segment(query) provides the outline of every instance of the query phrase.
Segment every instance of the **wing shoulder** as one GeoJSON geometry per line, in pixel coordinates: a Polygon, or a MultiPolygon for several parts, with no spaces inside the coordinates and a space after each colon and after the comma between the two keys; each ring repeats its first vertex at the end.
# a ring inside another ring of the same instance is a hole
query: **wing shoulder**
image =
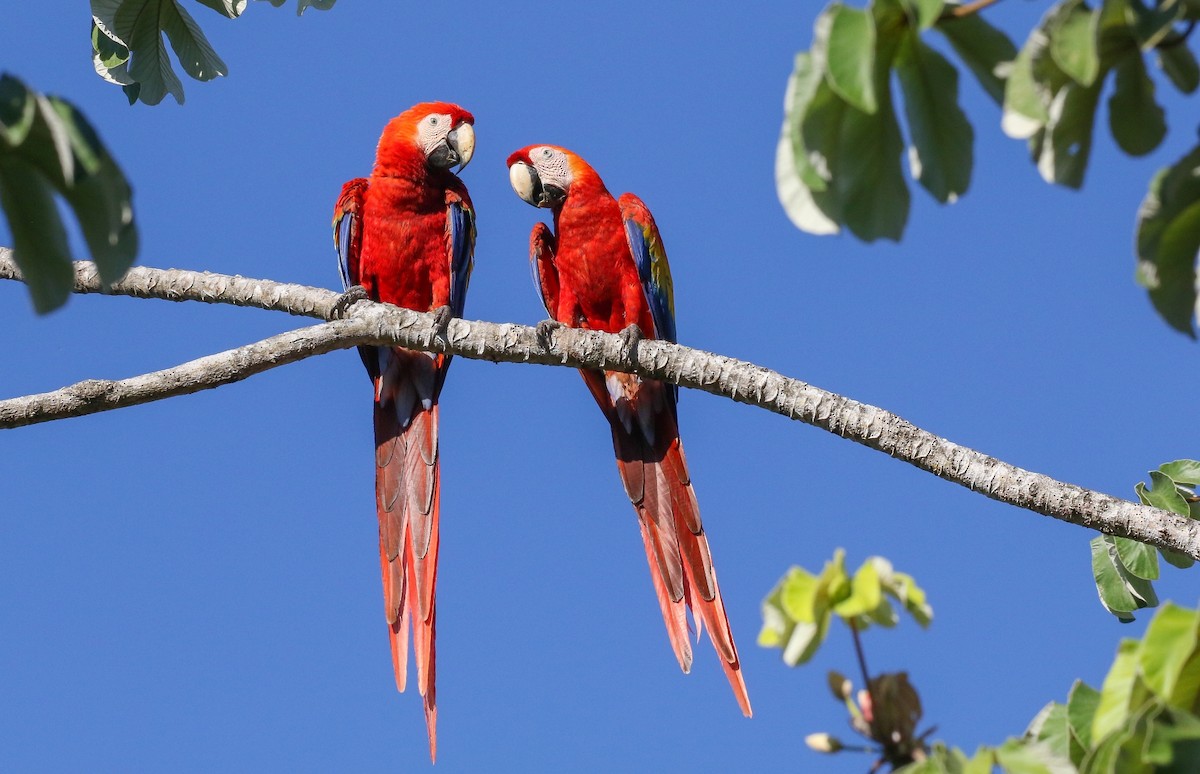
{"type": "Polygon", "coordinates": [[[360,283],[360,264],[362,233],[362,217],[364,201],[369,182],[366,178],[356,178],[345,183],[336,202],[332,221],[334,245],[338,256],[339,269],[344,289],[360,283]]]}
{"type": "Polygon", "coordinates": [[[556,240],[554,235],[545,223],[539,222],[533,226],[530,237],[530,259],[534,282],[544,305],[551,319],[555,319],[559,289],[559,278],[555,262],[556,240]]]}
{"type": "Polygon", "coordinates": [[[656,337],[677,342],[672,280],[669,264],[659,231],[652,215],[640,198],[630,193],[624,193],[618,201],[628,243],[636,265],[640,281],[654,320],[656,337]]]}
{"type": "Polygon", "coordinates": [[[460,185],[446,190],[447,222],[447,232],[450,263],[450,293],[451,307],[455,317],[462,317],[465,309],[465,300],[471,274],[473,270],[473,257],[476,239],[475,213],[465,187],[460,185]]]}

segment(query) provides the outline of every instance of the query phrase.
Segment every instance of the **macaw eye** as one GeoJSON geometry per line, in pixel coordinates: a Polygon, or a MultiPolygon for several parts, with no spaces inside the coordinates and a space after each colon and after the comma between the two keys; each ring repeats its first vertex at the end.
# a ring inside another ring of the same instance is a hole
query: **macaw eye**
{"type": "Polygon", "coordinates": [[[432,127],[436,127],[438,124],[438,120],[437,116],[430,116],[428,119],[428,124],[432,127]]]}
{"type": "Polygon", "coordinates": [[[552,156],[552,152],[550,148],[542,148],[542,157],[548,159],[552,156]]]}

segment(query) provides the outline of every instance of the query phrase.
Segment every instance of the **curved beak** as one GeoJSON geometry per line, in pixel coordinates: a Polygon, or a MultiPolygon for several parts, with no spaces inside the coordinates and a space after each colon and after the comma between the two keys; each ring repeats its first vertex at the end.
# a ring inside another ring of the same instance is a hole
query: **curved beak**
{"type": "Polygon", "coordinates": [[[561,204],[565,197],[565,191],[554,185],[544,185],[536,169],[521,161],[517,161],[509,167],[510,184],[519,197],[530,205],[541,208],[553,208],[561,204]]]}
{"type": "Polygon", "coordinates": [[[436,167],[445,169],[458,165],[458,171],[462,170],[469,162],[473,156],[475,145],[475,136],[472,124],[463,122],[450,131],[444,140],[437,145],[429,156],[429,163],[436,167]]]}

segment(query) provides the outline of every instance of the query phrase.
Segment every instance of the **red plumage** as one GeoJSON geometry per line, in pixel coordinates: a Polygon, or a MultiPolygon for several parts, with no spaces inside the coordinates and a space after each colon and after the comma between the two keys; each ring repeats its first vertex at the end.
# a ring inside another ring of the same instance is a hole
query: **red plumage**
{"type": "MultiPolygon", "coordinates": [[[[450,169],[453,163],[466,164],[474,149],[473,116],[450,103],[422,103],[391,120],[382,132],[371,177],[345,183],[334,216],[335,238],[348,282],[363,287],[369,298],[419,311],[433,311],[448,306],[454,316],[461,316],[471,265],[474,240],[473,213],[466,188],[450,169]]],[[[401,692],[406,687],[408,630],[412,628],[419,692],[423,697],[431,757],[436,759],[435,604],[439,542],[440,479],[438,441],[438,398],[451,358],[402,348],[364,347],[359,349],[374,386],[376,497],[385,605],[396,685],[401,692]]]]}
{"type": "MultiPolygon", "coordinates": [[[[617,333],[636,323],[646,337],[674,339],[673,293],[665,255],[657,227],[643,203],[630,193],[614,200],[593,168],[575,154],[556,146],[530,146],[511,155],[508,163],[514,188],[527,202],[553,210],[555,231],[540,223],[533,228],[529,247],[541,293],[550,316],[565,325],[617,333]]],[[[751,715],[748,695],[679,436],[674,388],[669,384],[618,372],[582,369],[583,379],[610,424],[620,477],[637,514],[654,585],[673,650],[685,673],[693,664],[686,613],[691,608],[699,630],[706,626],[743,714],[751,715]]]]}

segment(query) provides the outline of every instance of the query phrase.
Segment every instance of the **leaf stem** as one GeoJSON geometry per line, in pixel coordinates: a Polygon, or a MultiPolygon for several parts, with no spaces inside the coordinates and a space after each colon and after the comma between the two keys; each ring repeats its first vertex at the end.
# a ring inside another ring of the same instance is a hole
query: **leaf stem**
{"type": "Polygon", "coordinates": [[[954,19],[963,18],[977,13],[999,1],[1000,0],[976,0],[973,2],[963,5],[952,7],[944,11],[939,21],[950,19],[954,19]]]}

